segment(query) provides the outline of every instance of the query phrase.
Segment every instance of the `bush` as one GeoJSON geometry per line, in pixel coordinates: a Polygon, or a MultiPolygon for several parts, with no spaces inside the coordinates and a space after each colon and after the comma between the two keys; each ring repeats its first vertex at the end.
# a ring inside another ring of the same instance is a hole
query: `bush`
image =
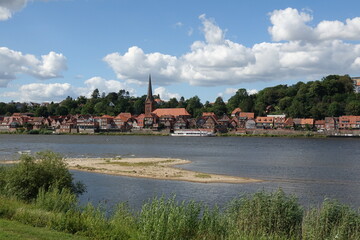
{"type": "Polygon", "coordinates": [[[359,211],[356,211],[345,205],[333,200],[325,199],[325,200],[320,208],[315,208],[308,211],[305,215],[303,222],[303,239],[360,239],[360,216],[359,211]]]}
{"type": "Polygon", "coordinates": [[[3,194],[16,197],[22,200],[29,201],[35,199],[39,193],[39,189],[42,188],[46,191],[52,186],[56,186],[60,189],[67,188],[73,193],[80,194],[85,191],[85,187],[81,182],[73,183],[73,178],[66,165],[61,155],[50,151],[36,153],[36,156],[22,155],[19,163],[13,166],[6,168],[5,172],[1,174],[3,183],[2,190],[3,194]]]}
{"type": "Polygon", "coordinates": [[[47,191],[43,188],[40,189],[37,198],[35,199],[35,203],[36,207],[41,208],[45,210],[57,212],[66,212],[70,210],[75,209],[77,206],[77,196],[71,192],[68,188],[63,188],[60,190],[55,186],[53,186],[47,191]]]}
{"type": "Polygon", "coordinates": [[[187,203],[184,201],[180,204],[175,201],[175,196],[167,200],[163,198],[154,198],[151,202],[145,203],[142,207],[139,218],[138,227],[139,225],[139,235],[137,239],[191,239],[196,233],[199,220],[199,215],[201,211],[201,205],[192,201],[187,203]]]}
{"type": "Polygon", "coordinates": [[[260,238],[266,236],[271,236],[275,235],[284,238],[291,238],[294,236],[299,236],[301,233],[301,226],[303,211],[295,197],[291,196],[286,196],[282,190],[272,193],[258,192],[251,196],[241,198],[232,202],[228,210],[229,224],[234,231],[231,235],[236,236],[252,236],[260,238]]]}

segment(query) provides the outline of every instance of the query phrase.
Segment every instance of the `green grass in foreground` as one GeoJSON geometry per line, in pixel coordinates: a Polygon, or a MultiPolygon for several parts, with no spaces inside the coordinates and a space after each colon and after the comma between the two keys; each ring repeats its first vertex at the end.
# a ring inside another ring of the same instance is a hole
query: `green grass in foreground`
{"type": "Polygon", "coordinates": [[[34,227],[13,221],[2,219],[0,219],[0,239],[13,240],[60,240],[58,239],[65,240],[69,239],[74,240],[82,240],[89,239],[84,237],[60,232],[53,231],[46,228],[40,228],[34,227]]]}

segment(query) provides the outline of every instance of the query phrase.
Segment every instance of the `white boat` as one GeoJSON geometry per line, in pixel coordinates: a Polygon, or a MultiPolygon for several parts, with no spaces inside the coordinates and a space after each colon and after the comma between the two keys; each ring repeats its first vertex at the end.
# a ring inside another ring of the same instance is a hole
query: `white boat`
{"type": "Polygon", "coordinates": [[[174,133],[171,134],[171,136],[186,136],[203,137],[208,137],[215,136],[214,132],[207,131],[201,130],[175,130],[174,133]]]}
{"type": "Polygon", "coordinates": [[[25,150],[21,151],[18,151],[19,154],[22,155],[24,154],[27,155],[31,154],[31,150],[25,150]]]}

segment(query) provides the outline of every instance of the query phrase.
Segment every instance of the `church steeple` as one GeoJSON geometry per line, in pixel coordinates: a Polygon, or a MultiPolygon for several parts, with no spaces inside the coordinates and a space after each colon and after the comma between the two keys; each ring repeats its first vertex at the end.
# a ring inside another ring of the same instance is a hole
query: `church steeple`
{"type": "Polygon", "coordinates": [[[149,75],[148,91],[147,96],[145,102],[145,116],[150,116],[153,110],[154,111],[155,109],[154,99],[152,94],[152,90],[151,75],[149,75]]]}
{"type": "Polygon", "coordinates": [[[151,79],[151,75],[149,74],[148,89],[147,97],[146,100],[151,99],[149,100],[153,100],[154,99],[152,93],[152,86],[151,79]]]}

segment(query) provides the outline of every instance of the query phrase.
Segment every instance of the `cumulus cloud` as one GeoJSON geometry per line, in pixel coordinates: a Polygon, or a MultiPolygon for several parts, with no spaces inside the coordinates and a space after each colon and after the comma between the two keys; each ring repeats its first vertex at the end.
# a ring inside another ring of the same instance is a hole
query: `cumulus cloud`
{"type": "Polygon", "coordinates": [[[23,85],[15,92],[6,92],[1,96],[12,98],[16,101],[27,102],[31,101],[35,102],[54,101],[56,102],[64,99],[68,96],[74,96],[76,91],[69,83],[53,83],[49,84],[41,83],[33,83],[29,84],[23,85]]]}
{"type": "Polygon", "coordinates": [[[134,89],[119,81],[115,80],[107,80],[101,77],[96,76],[98,77],[93,77],[85,81],[84,83],[86,87],[79,89],[79,93],[80,91],[82,96],[83,95],[87,97],[90,97],[92,92],[96,89],[98,89],[100,93],[104,92],[106,93],[113,92],[117,92],[122,89],[124,89],[130,93],[132,94],[136,93],[134,89]]]}
{"type": "Polygon", "coordinates": [[[136,46],[130,47],[124,54],[112,53],[104,57],[104,61],[108,63],[119,79],[135,83],[146,83],[148,74],[151,73],[156,84],[163,85],[178,82],[186,82],[191,85],[206,86],[233,85],[246,82],[305,79],[313,79],[329,74],[358,74],[360,62],[360,45],[347,40],[360,41],[360,18],[348,19],[344,22],[336,21],[322,21],[317,25],[310,25],[313,19],[312,14],[308,11],[301,11],[291,8],[280,10],[276,10],[270,13],[270,21],[272,25],[268,30],[274,42],[264,42],[255,44],[251,47],[246,47],[239,43],[226,39],[226,32],[219,27],[213,19],[209,19],[204,15],[199,16],[202,26],[201,30],[204,35],[204,41],[193,41],[189,51],[180,56],[175,56],[159,53],[146,53],[140,48],[136,46]]]}
{"type": "Polygon", "coordinates": [[[300,12],[296,9],[289,8],[282,10],[276,10],[271,13],[270,21],[274,25],[268,29],[274,41],[314,41],[337,40],[360,40],[360,16],[352,19],[346,19],[345,23],[336,20],[334,21],[321,21],[317,26],[313,27],[306,25],[313,20],[312,15],[304,12],[300,12]]]}
{"type": "Polygon", "coordinates": [[[21,9],[27,5],[28,0],[1,0],[0,3],[0,21],[9,20],[7,19],[11,18],[13,13],[20,10],[21,9]]]}
{"type": "Polygon", "coordinates": [[[16,79],[17,74],[27,74],[41,80],[53,78],[62,77],[61,72],[67,69],[66,59],[63,55],[58,53],[52,52],[46,55],[42,55],[40,59],[33,55],[29,54],[24,54],[20,52],[12,50],[8,48],[4,47],[0,47],[0,87],[6,87],[10,81],[16,79]]]}
{"type": "Polygon", "coordinates": [[[110,92],[117,92],[121,89],[124,89],[132,94],[136,94],[136,91],[125,84],[115,80],[107,80],[103,78],[99,77],[94,77],[84,81],[84,85],[80,87],[76,87],[68,83],[33,83],[20,86],[18,90],[13,92],[6,92],[0,95],[0,96],[5,97],[11,98],[16,101],[27,102],[31,101],[36,102],[45,102],[52,101],[56,102],[64,100],[68,95],[75,98],[81,95],[83,96],[90,97],[93,91],[97,88],[100,93],[105,92],[106,94],[110,92]]]}
{"type": "Polygon", "coordinates": [[[155,95],[159,95],[161,99],[166,101],[172,98],[175,98],[179,100],[181,98],[180,94],[176,93],[171,93],[164,87],[159,87],[155,89],[154,92],[155,95]]]}

